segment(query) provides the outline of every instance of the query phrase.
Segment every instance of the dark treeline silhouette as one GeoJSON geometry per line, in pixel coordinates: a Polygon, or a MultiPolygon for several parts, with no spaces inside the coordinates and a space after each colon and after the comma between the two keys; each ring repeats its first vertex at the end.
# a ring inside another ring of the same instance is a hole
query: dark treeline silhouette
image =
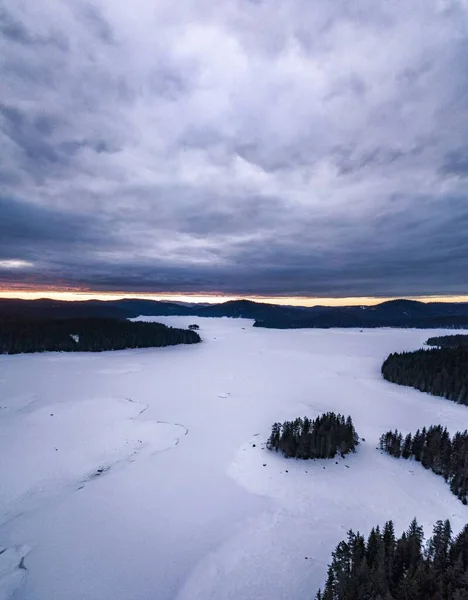
{"type": "Polygon", "coordinates": [[[334,458],[337,453],[343,455],[355,450],[359,439],[350,416],[346,417],[330,412],[320,416],[313,420],[306,417],[284,422],[283,424],[275,423],[272,428],[272,432],[267,443],[267,449],[280,451],[288,458],[292,457],[302,459],[334,458]]]}
{"type": "Polygon", "coordinates": [[[351,327],[367,328],[386,327],[421,328],[468,328],[468,304],[458,303],[449,304],[439,303],[424,303],[416,301],[402,299],[398,299],[371,306],[317,306],[297,311],[281,311],[265,312],[256,317],[255,327],[280,328],[331,328],[338,327],[342,328],[351,327]]]}
{"type": "Polygon", "coordinates": [[[118,350],[128,348],[156,347],[183,344],[191,344],[201,341],[199,335],[194,331],[171,328],[159,323],[133,322],[125,320],[101,318],[69,319],[39,319],[2,318],[0,322],[0,354],[9,354],[51,351],[93,351],[118,350]]]}
{"type": "Polygon", "coordinates": [[[361,534],[349,530],[346,541],[340,542],[333,553],[324,590],[317,593],[316,600],[466,600],[468,596],[468,524],[458,536],[453,536],[450,521],[438,521],[434,527],[432,537],[424,544],[423,528],[414,519],[406,532],[399,538],[395,537],[393,521],[388,521],[383,528],[373,528],[366,540],[361,534]]]}
{"type": "Polygon", "coordinates": [[[432,337],[427,340],[426,344],[430,346],[447,347],[452,347],[456,348],[462,346],[468,346],[468,335],[464,334],[459,334],[455,335],[452,335],[436,337],[432,337]]]}
{"type": "Polygon", "coordinates": [[[468,485],[468,431],[458,432],[451,438],[446,428],[439,425],[416,431],[415,435],[409,434],[405,437],[397,430],[388,432],[382,435],[380,441],[380,448],[395,457],[407,459],[412,458],[421,463],[426,469],[430,469],[435,473],[442,476],[449,485],[451,490],[463,503],[467,505],[468,485]]]}
{"type": "Polygon", "coordinates": [[[394,383],[411,386],[421,391],[444,397],[461,404],[468,404],[468,347],[458,347],[456,348],[437,348],[404,353],[392,353],[384,362],[382,366],[382,374],[385,379],[394,383]]]}
{"type": "Polygon", "coordinates": [[[292,328],[314,327],[319,328],[342,327],[367,327],[468,328],[468,303],[425,303],[402,299],[383,302],[379,305],[363,307],[359,306],[318,306],[310,307],[282,306],[244,300],[236,300],[213,304],[182,303],[136,299],[124,299],[109,301],[92,300],[71,302],[46,299],[31,300],[9,299],[0,299],[0,315],[42,318],[81,318],[85,317],[116,318],[128,318],[143,315],[159,316],[166,315],[188,315],[202,317],[240,317],[255,320],[255,327],[292,328]]]}

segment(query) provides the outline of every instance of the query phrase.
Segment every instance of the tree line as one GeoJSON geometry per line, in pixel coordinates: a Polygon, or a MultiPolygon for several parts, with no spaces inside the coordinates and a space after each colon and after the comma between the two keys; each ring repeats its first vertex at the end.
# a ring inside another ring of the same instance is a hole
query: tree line
{"type": "Polygon", "coordinates": [[[367,539],[351,530],[347,533],[347,539],[339,543],[332,555],[332,559],[323,591],[319,590],[315,600],[466,600],[468,596],[468,524],[457,536],[453,536],[450,520],[438,521],[434,527],[432,536],[424,543],[423,529],[414,518],[407,530],[399,538],[395,536],[393,521],[388,521],[381,530],[378,526],[372,529],[367,539]]]}
{"type": "Polygon", "coordinates": [[[393,353],[384,361],[381,371],[384,378],[389,381],[397,384],[410,386],[433,395],[441,396],[461,404],[468,405],[468,346],[459,346],[457,347],[447,347],[424,350],[418,350],[413,352],[393,353]]]}
{"type": "Polygon", "coordinates": [[[432,337],[427,340],[426,344],[430,346],[447,347],[453,347],[468,346],[468,335],[464,334],[458,334],[456,335],[452,335],[436,337],[432,337]]]}
{"type": "Polygon", "coordinates": [[[412,458],[421,463],[426,469],[430,469],[436,474],[442,476],[449,485],[452,492],[466,505],[468,500],[468,431],[458,432],[451,438],[446,428],[439,425],[417,430],[413,436],[410,432],[403,438],[402,434],[396,430],[387,432],[380,437],[380,448],[394,457],[407,459],[412,458]]]}
{"type": "Polygon", "coordinates": [[[359,440],[350,415],[346,418],[342,415],[328,412],[312,420],[306,417],[280,423],[274,423],[271,434],[267,442],[267,449],[282,452],[285,457],[292,458],[306,459],[333,458],[338,452],[343,456],[350,452],[354,452],[359,440]]]}
{"type": "Polygon", "coordinates": [[[191,344],[201,342],[198,332],[172,328],[159,323],[133,322],[126,320],[102,318],[66,319],[42,319],[2,318],[0,322],[0,354],[10,354],[52,351],[63,351],[67,352],[80,351],[94,352],[132,348],[159,347],[181,344],[191,344]]]}

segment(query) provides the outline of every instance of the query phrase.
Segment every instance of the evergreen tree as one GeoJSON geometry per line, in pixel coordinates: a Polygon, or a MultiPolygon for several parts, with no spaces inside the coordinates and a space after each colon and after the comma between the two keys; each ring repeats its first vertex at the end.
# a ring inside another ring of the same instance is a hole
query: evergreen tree
{"type": "Polygon", "coordinates": [[[412,443],[412,437],[410,433],[405,437],[405,438],[402,450],[401,456],[406,459],[410,458],[411,453],[412,443]]]}

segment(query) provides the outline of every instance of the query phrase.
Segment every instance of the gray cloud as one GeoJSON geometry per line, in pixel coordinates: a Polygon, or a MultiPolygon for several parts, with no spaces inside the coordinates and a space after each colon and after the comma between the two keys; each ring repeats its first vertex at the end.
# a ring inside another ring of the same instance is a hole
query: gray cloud
{"type": "Polygon", "coordinates": [[[271,3],[236,0],[217,7],[207,0],[191,0],[182,7],[174,2],[141,0],[129,14],[125,0],[44,1],[39,12],[32,3],[4,0],[0,15],[0,43],[2,91],[0,110],[0,259],[30,261],[32,268],[0,271],[0,284],[75,285],[100,290],[223,292],[237,294],[372,295],[464,294],[468,283],[468,169],[468,86],[466,63],[468,5],[462,0],[411,0],[406,3],[282,1],[271,3]]]}

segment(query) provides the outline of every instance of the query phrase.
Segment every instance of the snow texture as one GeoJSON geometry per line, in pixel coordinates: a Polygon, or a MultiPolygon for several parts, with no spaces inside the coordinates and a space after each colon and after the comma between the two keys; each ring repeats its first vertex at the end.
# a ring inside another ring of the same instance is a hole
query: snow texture
{"type": "MultiPolygon", "coordinates": [[[[199,345],[100,353],[56,353],[0,357],[0,600],[109,600],[285,600],[311,598],[324,582],[330,553],[351,527],[367,534],[371,527],[392,517],[399,534],[416,515],[429,535],[435,520],[450,518],[456,531],[468,521],[468,511],[439,477],[412,462],[393,459],[376,450],[380,433],[396,427],[404,433],[439,422],[453,432],[468,428],[468,408],[384,381],[380,375],[380,364],[390,352],[419,348],[429,336],[447,333],[440,330],[270,330],[251,327],[251,320],[199,319],[204,343],[199,345]],[[351,415],[362,441],[356,454],[337,461],[289,461],[263,448],[273,422],[306,415],[312,417],[329,410],[351,415]]],[[[192,317],[141,318],[187,328],[192,317]]]]}

